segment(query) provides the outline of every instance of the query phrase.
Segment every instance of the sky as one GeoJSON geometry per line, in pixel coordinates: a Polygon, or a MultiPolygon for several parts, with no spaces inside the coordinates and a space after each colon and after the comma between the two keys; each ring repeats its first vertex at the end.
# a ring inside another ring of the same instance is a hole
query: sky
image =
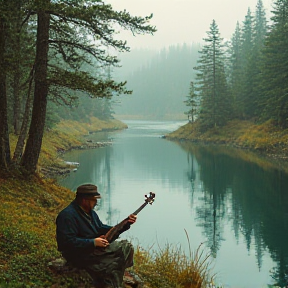
{"type": "MultiPolygon", "coordinates": [[[[167,46],[186,43],[187,44],[194,42],[201,43],[207,32],[214,18],[219,28],[220,34],[222,38],[230,39],[235,30],[237,20],[241,25],[244,20],[249,6],[253,14],[255,12],[257,0],[105,0],[116,10],[122,10],[126,9],[132,16],[146,16],[153,13],[153,17],[149,24],[156,26],[157,31],[153,36],[149,35],[140,35],[132,36],[131,33],[124,32],[120,32],[119,37],[126,40],[130,49],[137,48],[160,49],[167,46]]],[[[266,10],[267,21],[270,19],[273,0],[262,0],[264,6],[266,10]]]]}

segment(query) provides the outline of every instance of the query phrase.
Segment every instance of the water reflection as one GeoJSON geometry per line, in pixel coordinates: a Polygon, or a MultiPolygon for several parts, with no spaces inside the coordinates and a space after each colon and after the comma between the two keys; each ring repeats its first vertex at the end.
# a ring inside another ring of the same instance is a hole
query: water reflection
{"type": "MultiPolygon", "coordinates": [[[[270,274],[280,287],[288,285],[287,277],[288,273],[288,186],[288,177],[284,172],[276,169],[266,169],[256,164],[250,163],[238,158],[236,154],[232,157],[227,154],[227,148],[216,148],[206,147],[188,144],[180,144],[185,150],[189,154],[189,158],[196,160],[199,166],[200,172],[200,179],[203,184],[203,196],[201,199],[201,204],[197,209],[197,218],[198,224],[203,228],[203,232],[209,240],[209,245],[215,258],[223,240],[223,227],[228,224],[233,232],[238,242],[239,240],[239,234],[244,235],[247,249],[250,252],[252,243],[254,243],[255,254],[259,270],[261,270],[264,252],[267,248],[272,258],[277,265],[270,274]]],[[[196,174],[192,160],[191,163],[191,171],[188,176],[189,180],[193,182],[196,174]]],[[[234,153],[238,153],[235,149],[234,153]]]]}
{"type": "Polygon", "coordinates": [[[215,258],[215,269],[225,287],[258,288],[277,281],[281,287],[287,286],[288,248],[287,244],[288,232],[288,175],[256,158],[251,161],[251,155],[238,150],[211,146],[201,146],[193,144],[171,142],[158,137],[177,128],[175,123],[140,121],[128,123],[129,129],[121,132],[89,135],[98,141],[113,138],[113,145],[99,149],[84,151],[74,151],[66,155],[66,160],[79,162],[80,166],[77,172],[71,174],[68,178],[60,180],[61,184],[74,190],[80,184],[90,182],[97,184],[102,195],[98,212],[102,220],[112,225],[120,221],[143,203],[144,195],[151,191],[156,192],[156,200],[153,208],[145,208],[138,218],[137,223],[124,237],[136,237],[143,246],[153,243],[161,244],[165,242],[178,243],[187,248],[187,240],[183,232],[184,228],[189,232],[192,248],[197,248],[201,242],[205,242],[215,258]]]}

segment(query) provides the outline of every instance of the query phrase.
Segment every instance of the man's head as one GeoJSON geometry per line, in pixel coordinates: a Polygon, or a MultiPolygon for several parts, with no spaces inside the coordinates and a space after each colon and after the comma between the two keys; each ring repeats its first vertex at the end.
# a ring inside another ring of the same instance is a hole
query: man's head
{"type": "Polygon", "coordinates": [[[78,203],[83,207],[86,212],[90,212],[96,205],[97,203],[97,199],[101,198],[101,197],[100,193],[99,193],[96,185],[90,184],[85,184],[78,187],[76,193],[76,199],[78,203]]]}

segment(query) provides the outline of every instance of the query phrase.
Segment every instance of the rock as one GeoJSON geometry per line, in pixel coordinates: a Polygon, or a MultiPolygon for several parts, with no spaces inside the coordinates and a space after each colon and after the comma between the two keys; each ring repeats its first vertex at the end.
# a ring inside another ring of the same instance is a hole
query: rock
{"type": "MultiPolygon", "coordinates": [[[[92,284],[89,274],[83,269],[80,269],[72,266],[62,257],[59,258],[51,260],[48,264],[49,269],[53,271],[53,272],[64,276],[73,278],[75,281],[79,281],[79,285],[84,285],[87,282],[89,286],[89,280],[92,284]]],[[[144,288],[146,287],[143,282],[138,275],[137,275],[132,271],[125,271],[125,273],[123,279],[123,283],[124,281],[125,288],[144,288]]],[[[57,288],[58,287],[56,283],[55,285],[50,288],[57,288]]]]}
{"type": "Polygon", "coordinates": [[[125,287],[130,288],[130,287],[135,288],[145,288],[143,282],[138,275],[131,271],[125,271],[125,273],[123,279],[123,280],[125,287]]]}

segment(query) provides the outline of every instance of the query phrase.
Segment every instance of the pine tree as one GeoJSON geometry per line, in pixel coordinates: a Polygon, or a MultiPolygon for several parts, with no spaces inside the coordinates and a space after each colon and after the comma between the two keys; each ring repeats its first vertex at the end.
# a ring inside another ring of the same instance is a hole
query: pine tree
{"type": "Polygon", "coordinates": [[[240,90],[242,97],[242,101],[243,106],[242,117],[248,119],[246,118],[251,118],[252,114],[251,113],[251,109],[254,103],[253,96],[253,73],[251,69],[251,65],[250,64],[252,59],[253,45],[253,16],[249,7],[244,21],[241,35],[242,36],[241,43],[241,54],[242,70],[240,75],[242,84],[241,85],[240,90]]]}
{"type": "MultiPolygon", "coordinates": [[[[144,33],[152,33],[157,30],[148,24],[152,16],[142,17],[133,17],[126,11],[114,11],[111,5],[98,0],[84,1],[80,0],[70,1],[58,1],[44,0],[22,1],[23,6],[16,6],[21,9],[20,18],[17,18],[15,29],[9,31],[13,37],[8,38],[8,29],[14,26],[7,22],[11,17],[13,9],[9,6],[14,0],[8,1],[1,1],[0,12],[0,62],[1,66],[0,79],[0,109],[1,115],[0,134],[1,138],[0,147],[0,158],[1,164],[5,169],[10,161],[10,149],[8,133],[7,96],[8,57],[6,56],[10,49],[16,55],[17,47],[6,40],[17,39],[16,30],[27,24],[32,30],[30,35],[35,36],[33,46],[36,47],[35,62],[30,69],[32,77],[27,73],[26,87],[34,96],[31,123],[29,129],[29,134],[20,165],[29,173],[35,173],[38,159],[40,153],[47,109],[48,97],[53,97],[56,102],[60,99],[66,104],[76,99],[73,94],[71,97],[71,91],[81,91],[91,97],[100,98],[110,97],[112,92],[121,93],[128,92],[125,87],[125,82],[116,83],[113,79],[108,80],[103,78],[95,68],[108,64],[114,65],[118,63],[117,57],[108,56],[105,47],[112,47],[119,51],[129,51],[125,41],[115,40],[115,22],[121,27],[135,34],[144,33]],[[83,70],[83,62],[90,66],[90,71],[83,70]],[[38,29],[36,35],[34,27],[38,29]],[[62,96],[67,94],[68,98],[62,96]]],[[[19,79],[16,80],[14,87],[19,86],[19,79]]],[[[15,89],[14,95],[18,94],[15,89]]]]}
{"type": "Polygon", "coordinates": [[[271,18],[272,24],[266,40],[264,49],[263,50],[263,58],[261,78],[261,84],[263,87],[263,94],[264,96],[261,103],[261,115],[263,120],[272,119],[276,121],[276,123],[282,127],[288,127],[288,49],[287,51],[288,43],[288,0],[276,0],[274,4],[273,16],[271,18]]]}
{"type": "Polygon", "coordinates": [[[259,113],[258,104],[262,97],[262,85],[259,85],[260,75],[261,75],[261,71],[262,51],[264,46],[264,42],[267,34],[267,24],[266,15],[262,0],[258,0],[254,19],[253,32],[253,47],[251,56],[251,60],[249,62],[248,69],[250,70],[251,80],[251,101],[248,114],[249,113],[250,117],[257,117],[258,119],[259,113]]]}
{"type": "Polygon", "coordinates": [[[7,85],[6,87],[7,79],[7,74],[6,70],[8,66],[7,61],[7,44],[9,21],[9,16],[11,16],[8,9],[9,5],[9,0],[6,0],[1,2],[0,9],[0,170],[6,170],[10,164],[11,160],[10,153],[10,147],[8,126],[8,122],[7,93],[7,85]]]}
{"type": "Polygon", "coordinates": [[[241,30],[239,22],[237,22],[235,30],[231,40],[231,45],[229,50],[230,58],[229,57],[230,63],[230,79],[229,83],[231,88],[232,102],[233,109],[234,113],[234,117],[239,118],[243,115],[243,101],[241,91],[242,80],[241,76],[242,71],[241,50],[241,30]]]}
{"type": "Polygon", "coordinates": [[[199,119],[201,125],[203,129],[220,126],[224,125],[229,118],[229,115],[231,111],[230,101],[228,99],[228,90],[224,66],[224,51],[221,37],[215,19],[210,26],[210,31],[207,32],[207,38],[204,38],[205,44],[200,52],[200,57],[198,61],[198,66],[194,68],[198,71],[196,78],[197,82],[196,83],[197,88],[201,101],[199,119]]]}
{"type": "Polygon", "coordinates": [[[262,88],[259,84],[259,75],[261,74],[260,67],[262,57],[261,55],[267,31],[267,23],[265,15],[265,11],[263,5],[262,0],[258,0],[256,8],[255,17],[253,17],[249,8],[242,28],[242,30],[238,22],[231,41],[230,54],[230,84],[234,102],[235,116],[239,118],[250,119],[259,115],[258,106],[259,100],[262,96],[262,88]]]}
{"type": "Polygon", "coordinates": [[[194,84],[191,80],[190,84],[189,93],[187,96],[187,100],[184,101],[184,102],[189,109],[189,110],[184,113],[187,115],[189,123],[190,122],[194,122],[196,119],[198,112],[199,100],[195,90],[194,84]],[[191,117],[191,121],[190,119],[191,117]]]}

